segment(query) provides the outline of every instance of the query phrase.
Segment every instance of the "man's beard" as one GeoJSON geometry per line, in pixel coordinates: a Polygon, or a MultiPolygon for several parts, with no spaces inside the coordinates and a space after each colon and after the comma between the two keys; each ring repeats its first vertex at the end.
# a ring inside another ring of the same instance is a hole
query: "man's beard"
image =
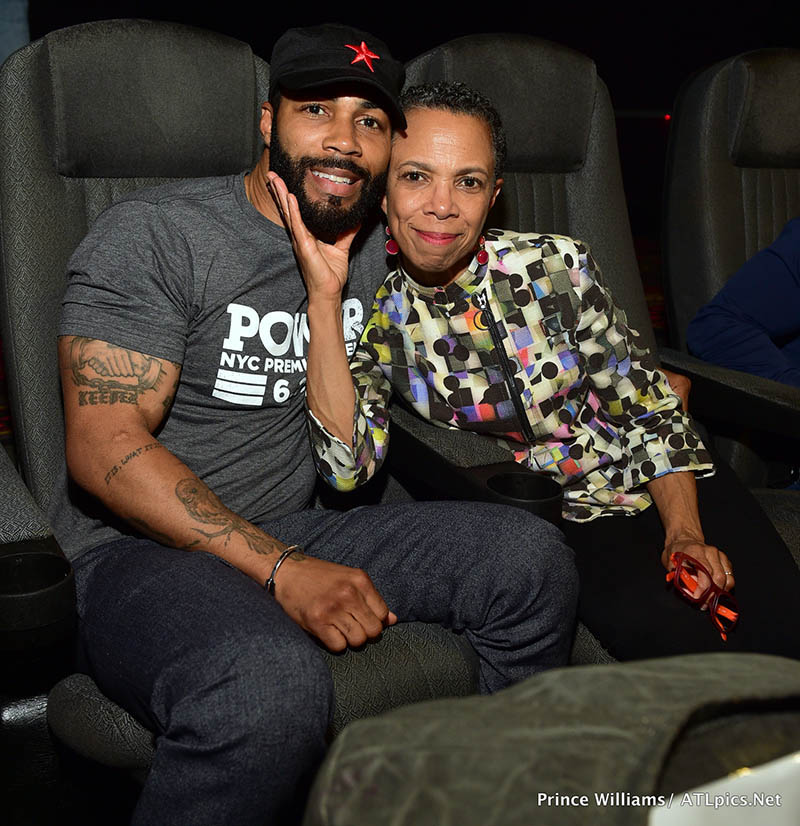
{"type": "Polygon", "coordinates": [[[269,152],[269,168],[282,178],[290,192],[296,196],[302,218],[308,230],[316,237],[326,240],[334,240],[345,231],[359,226],[372,211],[376,210],[384,193],[387,177],[387,171],[373,177],[368,171],[351,160],[341,157],[312,158],[308,157],[293,159],[284,149],[273,124],[269,152]],[[333,168],[347,170],[357,175],[361,180],[361,193],[357,201],[349,208],[342,207],[342,197],[329,194],[324,201],[313,202],[308,199],[305,188],[305,178],[307,171],[315,167],[329,169],[333,168]]]}

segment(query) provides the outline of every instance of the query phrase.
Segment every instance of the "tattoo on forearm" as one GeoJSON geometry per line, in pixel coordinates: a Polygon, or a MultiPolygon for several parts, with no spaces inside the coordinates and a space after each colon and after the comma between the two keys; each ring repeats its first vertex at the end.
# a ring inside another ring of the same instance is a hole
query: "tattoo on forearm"
{"type": "Polygon", "coordinates": [[[111,481],[123,467],[131,461],[148,452],[163,447],[161,443],[157,441],[153,441],[138,448],[132,451],[122,458],[119,463],[112,466],[105,476],[106,485],[109,485],[111,481]]]}
{"type": "Polygon", "coordinates": [[[260,554],[269,554],[280,550],[280,546],[244,519],[228,510],[217,496],[199,480],[192,478],[186,478],[177,483],[175,493],[191,517],[209,528],[193,528],[208,539],[223,537],[226,545],[234,534],[240,534],[252,550],[260,554]]]}
{"type": "Polygon", "coordinates": [[[102,341],[76,336],[71,342],[69,359],[74,383],[79,387],[78,398],[80,405],[137,404],[139,396],[146,391],[158,388],[162,379],[166,374],[159,359],[102,341]]]}

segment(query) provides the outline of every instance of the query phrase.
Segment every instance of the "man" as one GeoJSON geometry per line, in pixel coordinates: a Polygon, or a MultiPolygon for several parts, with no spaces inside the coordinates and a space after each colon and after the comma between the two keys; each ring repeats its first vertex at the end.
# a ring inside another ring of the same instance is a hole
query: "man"
{"type": "Polygon", "coordinates": [[[776,240],[749,259],[725,284],[713,299],[699,310],[687,328],[687,340],[690,351],[704,360],[726,367],[754,374],[800,388],[800,219],[796,218],[787,223],[776,240]]]}
{"type": "Polygon", "coordinates": [[[104,212],[71,260],[59,345],[70,475],[50,512],[56,534],[74,561],[86,663],[102,690],[158,733],[155,760],[135,812],[134,823],[250,824],[285,821],[322,757],[332,701],[331,677],[313,637],[334,651],[362,644],[399,619],[441,622],[465,632],[481,658],[481,688],[488,692],[566,659],[576,592],[571,556],[554,527],[505,508],[415,503],[340,513],[308,509],[315,475],[306,432],[305,379],[310,397],[327,357],[321,343],[335,340],[354,350],[365,309],[384,270],[379,231],[368,213],[380,197],[393,128],[405,125],[397,101],[404,71],[375,37],[346,27],[324,26],[287,32],[272,54],[270,102],[262,106],[261,128],[267,149],[249,174],[177,184],[136,194],[104,212]],[[347,283],[332,290],[301,282],[280,213],[265,186],[270,167],[282,173],[302,202],[304,218],[318,238],[342,244],[363,221],[347,283]]]}

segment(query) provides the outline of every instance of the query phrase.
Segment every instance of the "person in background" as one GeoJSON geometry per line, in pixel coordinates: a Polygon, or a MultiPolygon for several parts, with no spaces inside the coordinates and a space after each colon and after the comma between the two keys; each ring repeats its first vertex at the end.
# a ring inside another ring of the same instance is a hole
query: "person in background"
{"type": "Polygon", "coordinates": [[[688,326],[687,341],[690,352],[703,360],[728,368],[749,373],[800,388],[800,217],[787,223],[776,240],[749,259],[726,283],[713,299],[699,310],[688,326]]]}
{"type": "Polygon", "coordinates": [[[0,65],[4,62],[9,55],[29,42],[28,0],[0,0],[0,65]]]}

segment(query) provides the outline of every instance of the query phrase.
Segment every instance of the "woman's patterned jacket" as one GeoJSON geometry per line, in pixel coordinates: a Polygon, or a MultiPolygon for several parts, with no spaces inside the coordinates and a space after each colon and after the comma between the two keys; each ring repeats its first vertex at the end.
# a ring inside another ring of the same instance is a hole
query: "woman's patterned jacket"
{"type": "Polygon", "coordinates": [[[649,480],[673,471],[693,470],[701,476],[714,472],[711,459],[653,359],[610,296],[586,244],[566,237],[490,230],[485,237],[489,263],[480,266],[474,258],[466,272],[445,287],[429,288],[416,283],[400,269],[390,273],[377,293],[372,313],[350,366],[358,397],[352,446],[329,434],[314,416],[309,414],[311,439],[319,471],[332,486],[346,491],[369,479],[382,462],[388,446],[388,403],[393,388],[423,417],[440,426],[472,430],[504,438],[517,461],[556,478],[564,488],[564,517],[582,522],[602,515],[638,513],[653,501],[642,486],[649,480]]]}

